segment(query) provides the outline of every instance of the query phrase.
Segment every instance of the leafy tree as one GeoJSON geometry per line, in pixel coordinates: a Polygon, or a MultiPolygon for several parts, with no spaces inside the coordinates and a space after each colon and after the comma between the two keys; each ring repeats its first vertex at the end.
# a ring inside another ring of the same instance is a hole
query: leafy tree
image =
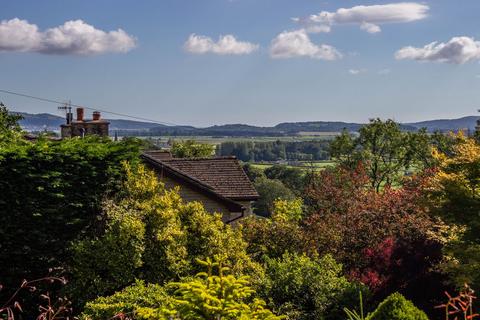
{"type": "Polygon", "coordinates": [[[210,157],[214,154],[215,150],[215,146],[211,144],[201,143],[194,140],[185,140],[187,141],[175,142],[173,144],[171,150],[172,155],[177,158],[201,158],[210,157]]]}
{"type": "Polygon", "coordinates": [[[266,276],[262,285],[261,293],[273,310],[279,313],[287,315],[288,319],[322,319],[335,318],[340,314],[343,307],[348,306],[353,302],[352,297],[357,296],[362,287],[349,283],[346,278],[342,276],[342,266],[336,263],[329,254],[319,259],[312,259],[304,255],[286,253],[280,258],[274,259],[266,258],[266,276]]]}
{"type": "Polygon", "coordinates": [[[224,224],[220,215],[208,213],[199,202],[183,203],[177,190],[166,190],[163,184],[157,180],[155,173],[140,166],[133,168],[126,166],[127,177],[121,196],[108,200],[104,206],[105,214],[104,231],[97,236],[76,242],[73,247],[75,261],[71,289],[78,298],[80,303],[100,295],[110,294],[133,282],[135,278],[141,278],[149,282],[162,283],[195,273],[198,267],[195,262],[197,258],[204,259],[209,256],[222,255],[235,274],[240,274],[257,271],[257,265],[251,262],[246,253],[246,245],[241,236],[241,231],[224,224]]]}
{"type": "Polygon", "coordinates": [[[17,132],[21,131],[21,128],[18,122],[24,118],[21,115],[14,113],[9,112],[9,111],[5,105],[1,102],[0,103],[0,134],[4,134],[10,131],[17,131],[17,132]]]}
{"type": "Polygon", "coordinates": [[[474,240],[480,240],[480,219],[476,218],[480,207],[480,145],[473,139],[464,138],[461,134],[457,137],[461,140],[451,149],[451,155],[435,151],[434,156],[439,162],[438,170],[435,176],[433,185],[438,206],[439,212],[445,220],[460,225],[464,225],[468,226],[468,235],[474,240]]]}
{"type": "Polygon", "coordinates": [[[452,276],[453,283],[459,287],[466,282],[471,284],[475,289],[480,288],[480,273],[478,269],[480,262],[480,220],[479,216],[480,204],[480,147],[474,139],[465,138],[461,133],[456,137],[457,142],[450,150],[449,154],[435,151],[434,156],[437,160],[439,165],[432,184],[432,194],[434,206],[434,212],[451,225],[456,232],[455,237],[451,238],[446,248],[445,252],[449,258],[444,260],[441,269],[452,276]]]}
{"type": "MultiPolygon", "coordinates": [[[[385,188],[379,192],[365,186],[368,180],[361,167],[354,171],[343,168],[328,169],[319,173],[308,192],[309,201],[312,209],[302,223],[302,234],[321,256],[329,252],[345,267],[346,273],[352,277],[369,285],[376,298],[380,298],[393,291],[402,290],[412,295],[416,292],[424,292],[423,287],[430,286],[440,279],[438,273],[430,271],[442,258],[441,250],[443,245],[436,237],[438,221],[428,216],[429,202],[426,193],[429,187],[429,176],[416,176],[408,178],[401,188],[385,188]]],[[[431,297],[425,294],[422,302],[426,304],[431,297]]]]}
{"type": "Polygon", "coordinates": [[[302,194],[305,188],[306,180],[304,171],[298,168],[291,168],[285,165],[275,165],[265,169],[264,172],[267,178],[280,180],[283,184],[295,193],[302,194]]]}
{"type": "Polygon", "coordinates": [[[256,180],[254,185],[260,197],[254,204],[254,212],[259,215],[265,216],[269,216],[272,212],[274,207],[274,201],[278,199],[287,200],[291,200],[295,199],[295,194],[280,181],[275,179],[260,178],[256,180]]]}
{"type": "Polygon", "coordinates": [[[377,308],[374,312],[367,316],[367,320],[429,320],[426,314],[415,306],[412,302],[406,299],[399,293],[394,293],[385,299],[377,308]]]}
{"type": "Polygon", "coordinates": [[[243,235],[248,244],[247,251],[252,258],[263,263],[265,258],[280,258],[285,252],[306,253],[311,253],[310,244],[299,224],[299,220],[302,218],[303,210],[302,202],[299,198],[291,201],[281,200],[274,201],[273,215],[269,218],[261,218],[254,216],[243,219],[241,223],[243,235]]]}
{"type": "Polygon", "coordinates": [[[0,101],[0,148],[4,145],[8,146],[9,143],[24,143],[21,138],[21,128],[18,122],[24,117],[17,114],[9,112],[6,106],[0,101]]]}
{"type": "Polygon", "coordinates": [[[282,220],[287,221],[298,222],[302,219],[303,215],[303,201],[300,197],[291,201],[284,200],[278,199],[274,201],[274,210],[273,219],[277,221],[281,221],[282,220]]]}
{"type": "Polygon", "coordinates": [[[176,288],[174,307],[168,312],[175,315],[179,319],[185,320],[202,319],[208,320],[212,319],[253,320],[273,320],[282,319],[282,317],[277,317],[269,310],[265,308],[265,302],[257,298],[250,299],[255,294],[255,290],[248,286],[249,281],[247,277],[243,277],[237,278],[232,275],[226,275],[229,269],[223,266],[220,260],[215,263],[208,259],[205,261],[198,261],[207,268],[207,272],[199,273],[192,281],[173,283],[169,285],[176,288]],[[218,268],[218,275],[213,274],[214,267],[218,268]]]}
{"type": "Polygon", "coordinates": [[[243,169],[246,174],[251,182],[255,182],[256,180],[261,178],[265,178],[265,176],[264,171],[260,168],[258,168],[249,163],[245,163],[243,166],[243,169]]]}
{"type": "Polygon", "coordinates": [[[98,219],[103,198],[108,194],[116,194],[125,175],[120,162],[127,160],[134,164],[138,159],[138,148],[136,144],[123,142],[115,143],[95,137],[82,139],[69,139],[55,142],[45,139],[40,139],[34,143],[23,141],[19,143],[8,143],[0,148],[0,226],[0,263],[2,267],[2,283],[7,288],[15,286],[20,279],[35,279],[45,276],[50,268],[68,268],[70,260],[68,248],[70,242],[85,235],[94,233],[94,226],[98,219]]]}
{"type": "Polygon", "coordinates": [[[406,172],[419,163],[424,162],[429,160],[430,151],[427,134],[423,130],[417,133],[410,133],[402,132],[399,125],[392,120],[383,121],[377,118],[370,120],[370,123],[362,127],[359,131],[359,136],[355,138],[346,132],[344,132],[332,142],[330,150],[332,157],[336,158],[341,164],[347,167],[355,168],[359,162],[363,164],[370,181],[370,186],[378,192],[383,185],[392,185],[399,182],[406,172]]]}

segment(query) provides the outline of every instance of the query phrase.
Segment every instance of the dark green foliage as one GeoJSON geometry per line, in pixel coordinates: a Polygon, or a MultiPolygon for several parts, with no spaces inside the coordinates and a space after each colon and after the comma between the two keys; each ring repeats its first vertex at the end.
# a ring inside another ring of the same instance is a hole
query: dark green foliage
{"type": "Polygon", "coordinates": [[[256,214],[264,216],[268,216],[271,215],[273,209],[274,201],[278,199],[287,200],[291,200],[295,199],[294,193],[288,188],[279,180],[274,180],[266,178],[260,178],[255,181],[255,187],[260,196],[259,200],[255,201],[254,208],[256,214]]]}
{"type": "Polygon", "coordinates": [[[377,308],[372,314],[368,315],[367,320],[429,320],[426,314],[415,306],[412,302],[406,299],[399,293],[394,293],[385,299],[377,308]]]}
{"type": "Polygon", "coordinates": [[[136,143],[115,143],[97,138],[71,139],[58,142],[53,142],[43,139],[33,143],[23,141],[10,143],[0,148],[0,247],[0,261],[3,285],[9,286],[16,285],[22,278],[34,279],[47,275],[49,268],[64,266],[68,256],[67,249],[71,241],[93,231],[90,226],[99,218],[101,201],[107,193],[116,191],[123,176],[121,162],[125,161],[136,162],[138,158],[138,149],[136,143]]]}
{"type": "Polygon", "coordinates": [[[255,182],[257,179],[261,178],[265,178],[265,175],[263,169],[255,167],[249,163],[247,163],[243,165],[243,169],[246,174],[251,182],[255,182]]]}
{"type": "Polygon", "coordinates": [[[306,186],[306,175],[304,171],[300,169],[296,168],[291,168],[285,165],[274,165],[274,166],[267,168],[264,172],[267,178],[272,179],[277,179],[281,181],[284,185],[297,194],[302,194],[306,186]]]}
{"type": "Polygon", "coordinates": [[[297,141],[289,142],[277,140],[279,141],[267,142],[254,142],[250,141],[232,142],[225,142],[219,145],[217,149],[217,154],[224,156],[233,155],[243,161],[266,161],[289,160],[301,160],[305,161],[312,160],[325,160],[329,158],[328,150],[329,142],[328,140],[316,141],[297,141]]]}
{"type": "Polygon", "coordinates": [[[19,123],[18,125],[18,121],[22,120],[22,116],[14,113],[10,113],[5,105],[1,102],[0,103],[0,135],[11,132],[12,131],[20,131],[21,129],[19,123]]]}
{"type": "Polygon", "coordinates": [[[307,320],[328,319],[335,319],[338,315],[343,314],[342,308],[355,305],[353,297],[358,296],[359,287],[349,282],[342,274],[342,266],[336,262],[329,254],[319,259],[312,259],[304,255],[286,253],[279,259],[266,259],[266,274],[265,279],[261,286],[261,295],[276,312],[287,315],[289,319],[307,320]]]}

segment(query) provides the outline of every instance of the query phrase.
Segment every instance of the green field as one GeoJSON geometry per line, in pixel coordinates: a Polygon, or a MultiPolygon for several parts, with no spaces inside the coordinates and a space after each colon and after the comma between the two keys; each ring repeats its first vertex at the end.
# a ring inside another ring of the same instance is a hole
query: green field
{"type": "Polygon", "coordinates": [[[179,141],[184,140],[193,140],[197,141],[201,143],[207,143],[216,145],[220,144],[224,142],[243,142],[247,141],[258,142],[264,142],[283,141],[287,142],[306,141],[316,141],[331,140],[338,134],[334,133],[326,133],[322,135],[306,135],[284,136],[258,137],[260,136],[250,137],[234,137],[224,136],[220,137],[214,136],[160,136],[138,137],[145,139],[150,139],[156,142],[165,143],[170,140],[175,140],[179,141]]]}
{"type": "MultiPolygon", "coordinates": [[[[287,167],[294,168],[299,168],[303,170],[313,170],[317,171],[325,169],[325,168],[334,166],[336,164],[332,161],[314,161],[312,162],[298,162],[298,165],[287,165],[287,167]]],[[[258,168],[264,170],[276,164],[272,163],[250,163],[253,167],[258,168]]]]}

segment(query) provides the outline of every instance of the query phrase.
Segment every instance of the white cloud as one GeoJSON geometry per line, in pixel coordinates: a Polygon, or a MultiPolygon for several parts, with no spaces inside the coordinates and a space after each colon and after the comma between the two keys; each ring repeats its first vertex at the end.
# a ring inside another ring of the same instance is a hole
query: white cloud
{"type": "Polygon", "coordinates": [[[402,2],[379,5],[361,5],[348,8],[341,8],[334,12],[323,11],[318,14],[303,18],[293,18],[293,20],[306,26],[307,30],[314,26],[329,26],[344,24],[355,24],[359,25],[361,29],[371,33],[376,33],[381,31],[380,24],[391,23],[405,23],[420,20],[426,18],[429,8],[427,5],[414,2],[402,2]]]}
{"type": "Polygon", "coordinates": [[[399,60],[404,59],[408,59],[420,61],[438,62],[456,64],[463,64],[475,60],[480,60],[480,42],[470,37],[463,36],[461,37],[454,37],[446,43],[433,42],[422,47],[421,48],[409,46],[402,48],[395,53],[395,58],[399,60]]]}
{"type": "Polygon", "coordinates": [[[348,72],[352,75],[358,75],[362,73],[366,73],[368,71],[365,69],[349,69],[348,72]]]}
{"type": "Polygon", "coordinates": [[[69,21],[60,26],[43,31],[39,31],[38,27],[34,24],[30,24],[28,21],[16,18],[9,20],[2,20],[0,23],[0,51],[31,52],[37,52],[47,54],[64,54],[91,55],[112,52],[126,52],[134,48],[136,44],[136,40],[121,29],[107,32],[97,29],[81,20],[69,21]]]}
{"type": "Polygon", "coordinates": [[[306,30],[300,29],[301,30],[289,31],[285,31],[276,36],[277,37],[272,40],[270,48],[270,54],[272,58],[282,58],[305,57],[324,60],[336,60],[342,58],[342,54],[335,48],[329,45],[321,44],[322,45],[317,45],[311,42],[306,30]]]}
{"type": "Polygon", "coordinates": [[[375,33],[381,32],[381,28],[379,26],[372,23],[364,22],[363,21],[360,25],[360,29],[361,29],[367,32],[372,34],[375,33]]]}
{"type": "Polygon", "coordinates": [[[232,35],[220,36],[218,41],[214,42],[211,38],[204,36],[193,34],[191,34],[187,40],[184,45],[184,49],[188,52],[195,54],[201,54],[212,53],[222,55],[242,55],[249,54],[255,51],[259,48],[259,45],[247,42],[243,42],[239,41],[232,35]]]}

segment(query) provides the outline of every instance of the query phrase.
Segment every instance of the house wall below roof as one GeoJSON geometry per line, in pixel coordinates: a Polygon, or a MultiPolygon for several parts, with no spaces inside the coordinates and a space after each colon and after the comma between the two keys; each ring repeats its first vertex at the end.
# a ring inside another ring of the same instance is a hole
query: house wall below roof
{"type": "MultiPolygon", "coordinates": [[[[182,198],[185,202],[190,202],[197,201],[202,203],[207,211],[213,213],[218,213],[222,214],[222,218],[223,222],[227,222],[231,220],[241,216],[242,212],[231,212],[224,204],[209,197],[193,189],[187,185],[179,182],[169,177],[163,176],[157,174],[160,181],[162,181],[167,189],[172,189],[179,185],[180,189],[180,194],[182,198]]],[[[251,202],[237,202],[246,208],[245,215],[251,214],[251,202]]]]}

